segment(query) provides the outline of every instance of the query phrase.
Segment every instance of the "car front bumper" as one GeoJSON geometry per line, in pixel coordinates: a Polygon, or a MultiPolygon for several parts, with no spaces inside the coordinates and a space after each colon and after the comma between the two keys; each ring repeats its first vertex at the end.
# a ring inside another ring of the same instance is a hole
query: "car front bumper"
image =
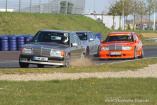
{"type": "Polygon", "coordinates": [[[58,66],[62,66],[65,65],[65,61],[64,57],[55,57],[41,56],[42,55],[38,56],[34,55],[29,55],[21,54],[19,60],[19,62],[31,64],[37,64],[50,65],[54,66],[54,65],[58,66]],[[49,59],[47,61],[33,60],[33,57],[45,57],[49,59]]]}
{"type": "Polygon", "coordinates": [[[111,59],[114,58],[112,59],[117,58],[134,58],[134,51],[130,50],[125,50],[127,51],[100,51],[99,54],[99,58],[102,59],[111,59]],[[116,55],[115,53],[115,55],[111,55],[112,52],[116,52],[121,53],[116,55]]]}

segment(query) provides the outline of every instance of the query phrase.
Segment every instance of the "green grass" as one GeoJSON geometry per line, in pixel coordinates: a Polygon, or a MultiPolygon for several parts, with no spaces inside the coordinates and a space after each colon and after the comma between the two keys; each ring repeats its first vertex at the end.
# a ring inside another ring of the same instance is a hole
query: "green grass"
{"type": "Polygon", "coordinates": [[[136,32],[137,34],[144,33],[157,33],[157,31],[149,30],[115,30],[112,32],[136,32]]]}
{"type": "Polygon", "coordinates": [[[156,95],[157,89],[157,82],[156,84],[157,79],[151,78],[141,79],[143,78],[134,79],[130,78],[126,78],[114,79],[110,78],[102,79],[90,78],[90,79],[68,80],[60,80],[42,81],[14,82],[4,81],[0,81],[0,104],[3,105],[22,105],[20,104],[27,105],[153,105],[157,104],[157,93],[156,95]],[[113,101],[114,102],[109,102],[109,101],[113,101]]]}
{"type": "Polygon", "coordinates": [[[47,14],[41,13],[43,14],[37,13],[10,13],[6,12],[4,13],[0,13],[0,35],[13,35],[34,34],[39,30],[45,29],[56,30],[75,31],[91,31],[94,33],[102,33],[104,37],[105,36],[112,31],[100,23],[88,17],[83,16],[79,15],[71,15],[53,14],[47,14]]]}
{"type": "Polygon", "coordinates": [[[29,68],[13,69],[0,69],[0,74],[19,74],[36,73],[52,73],[56,72],[69,73],[74,73],[89,72],[87,73],[96,72],[104,72],[111,71],[115,72],[124,71],[132,70],[133,71],[141,68],[148,67],[148,65],[153,64],[157,64],[157,58],[152,58],[150,59],[144,59],[132,61],[123,62],[119,63],[109,64],[98,65],[86,67],[72,67],[72,66],[68,68],[52,68],[54,67],[50,68],[29,68]]]}

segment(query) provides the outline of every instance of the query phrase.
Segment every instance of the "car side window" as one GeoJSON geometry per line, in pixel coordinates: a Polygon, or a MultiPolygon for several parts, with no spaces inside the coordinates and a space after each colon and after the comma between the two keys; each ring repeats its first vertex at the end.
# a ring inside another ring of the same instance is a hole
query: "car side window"
{"type": "Polygon", "coordinates": [[[90,33],[88,33],[88,39],[91,39],[92,37],[90,33]]]}
{"type": "Polygon", "coordinates": [[[79,46],[80,42],[79,37],[75,34],[74,33],[75,43],[77,43],[79,46]]]}
{"type": "Polygon", "coordinates": [[[139,40],[138,36],[136,34],[136,40],[139,40]]]}
{"type": "Polygon", "coordinates": [[[136,37],[135,33],[134,35],[133,33],[134,37],[134,40],[137,40],[136,37]]]}
{"type": "Polygon", "coordinates": [[[71,34],[70,39],[71,39],[71,43],[75,43],[75,39],[73,34],[71,34]]]}
{"type": "Polygon", "coordinates": [[[91,31],[90,34],[91,34],[93,39],[96,39],[95,33],[94,35],[91,31]]]}

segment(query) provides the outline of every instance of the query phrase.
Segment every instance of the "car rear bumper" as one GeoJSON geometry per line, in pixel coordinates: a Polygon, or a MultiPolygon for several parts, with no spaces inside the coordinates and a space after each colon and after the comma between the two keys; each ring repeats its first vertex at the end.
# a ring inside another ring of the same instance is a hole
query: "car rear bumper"
{"type": "Polygon", "coordinates": [[[111,59],[114,58],[112,59],[119,58],[134,58],[134,51],[130,50],[132,51],[128,50],[126,51],[100,51],[99,54],[99,58],[102,59],[111,59]],[[118,55],[111,55],[111,52],[118,52],[119,53],[120,52],[122,54],[118,55]]]}
{"type": "Polygon", "coordinates": [[[62,66],[65,65],[65,61],[64,57],[52,57],[42,56],[28,55],[21,54],[19,60],[19,62],[31,64],[37,64],[50,65],[62,66]],[[45,61],[33,60],[33,57],[44,57],[48,58],[48,61],[45,61]]]}

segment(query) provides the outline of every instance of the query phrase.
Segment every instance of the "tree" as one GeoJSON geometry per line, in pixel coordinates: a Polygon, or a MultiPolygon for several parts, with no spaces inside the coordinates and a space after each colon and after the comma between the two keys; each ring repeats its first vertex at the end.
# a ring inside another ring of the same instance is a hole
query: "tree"
{"type": "Polygon", "coordinates": [[[150,29],[150,17],[153,13],[154,10],[153,3],[154,0],[147,0],[147,8],[149,20],[149,31],[150,29]]]}
{"type": "Polygon", "coordinates": [[[127,18],[128,15],[132,14],[132,10],[133,2],[135,1],[131,0],[125,0],[124,3],[124,8],[123,6],[124,10],[124,16],[126,16],[126,23],[128,19],[127,18]]]}
{"type": "Polygon", "coordinates": [[[108,15],[112,15],[113,17],[113,24],[112,28],[114,31],[115,26],[114,25],[114,21],[115,17],[117,14],[117,9],[115,5],[111,5],[109,8],[109,12],[108,15]]]}
{"type": "Polygon", "coordinates": [[[148,11],[145,3],[144,0],[141,0],[140,2],[139,0],[139,4],[137,9],[137,13],[140,15],[141,19],[141,27],[140,27],[142,31],[142,27],[143,23],[142,24],[143,17],[147,14],[147,10],[148,11]]]}
{"type": "Polygon", "coordinates": [[[131,10],[131,14],[132,14],[134,18],[134,22],[133,25],[134,27],[136,23],[136,19],[137,9],[138,11],[139,0],[134,0],[133,3],[131,10]]]}

